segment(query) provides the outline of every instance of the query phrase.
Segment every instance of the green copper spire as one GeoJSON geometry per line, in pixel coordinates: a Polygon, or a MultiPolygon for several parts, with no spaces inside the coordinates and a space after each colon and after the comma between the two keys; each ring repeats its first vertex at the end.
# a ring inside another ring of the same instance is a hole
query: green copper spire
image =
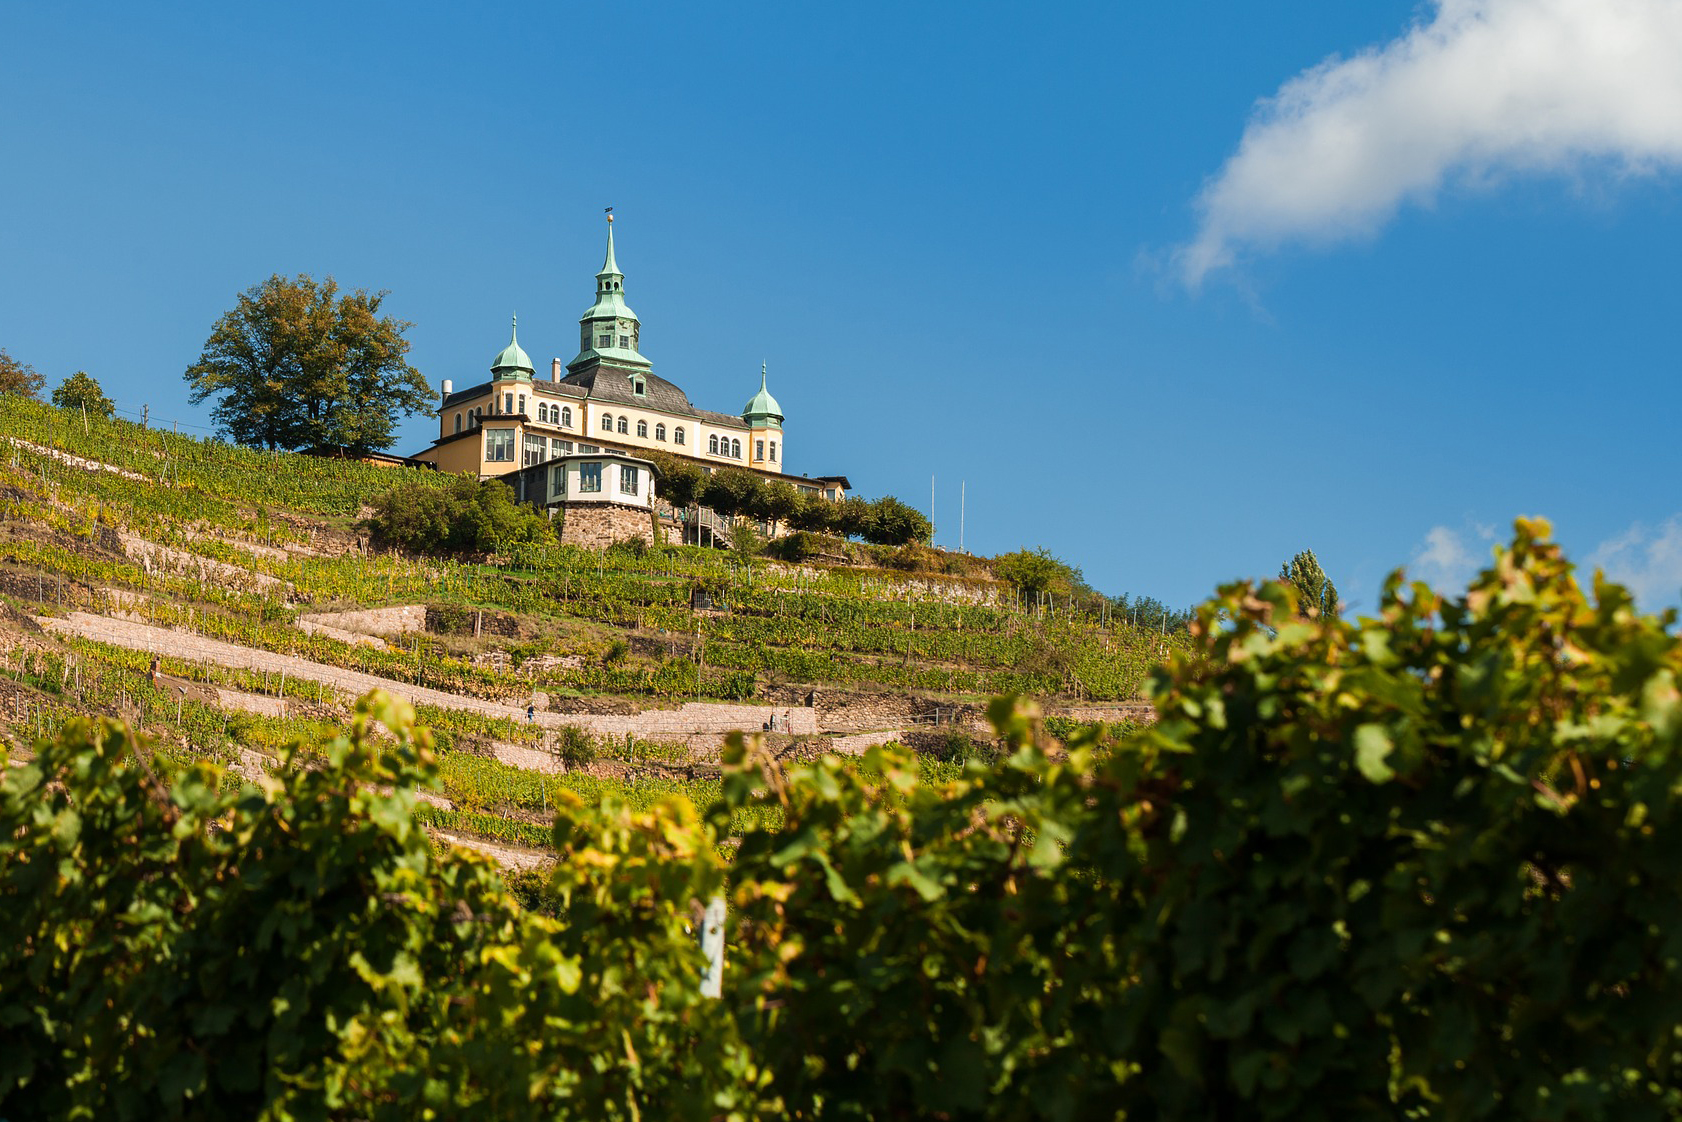
{"type": "Polygon", "coordinates": [[[607,244],[603,267],[597,275],[596,302],[581,316],[581,350],[567,368],[576,372],[591,361],[598,360],[617,366],[647,369],[652,363],[640,353],[640,322],[634,311],[625,303],[623,295],[623,278],[616,261],[612,215],[609,207],[607,244]]]}
{"type": "Polygon", "coordinates": [[[768,391],[766,381],[766,364],[762,363],[762,376],[760,389],[746,405],[742,414],[743,419],[753,428],[781,426],[785,418],[777,401],[768,391]]]}
{"type": "Polygon", "coordinates": [[[525,380],[529,380],[534,372],[534,368],[529,357],[519,345],[517,339],[517,316],[512,318],[511,329],[511,342],[494,358],[492,366],[493,379],[519,378],[523,373],[525,380]]]}
{"type": "Polygon", "coordinates": [[[598,279],[610,277],[617,277],[622,279],[623,275],[618,269],[615,256],[612,221],[611,215],[609,215],[608,224],[608,236],[605,260],[602,268],[598,275],[598,279]]]}

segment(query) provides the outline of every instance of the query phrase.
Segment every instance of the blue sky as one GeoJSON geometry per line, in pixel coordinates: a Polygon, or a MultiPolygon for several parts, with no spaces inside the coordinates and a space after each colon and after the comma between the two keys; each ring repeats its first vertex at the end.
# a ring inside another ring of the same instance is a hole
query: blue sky
{"type": "MultiPolygon", "coordinates": [[[[1383,575],[1396,565],[1448,585],[1461,581],[1518,514],[1545,514],[1578,561],[1603,563],[1658,608],[1682,591],[1682,501],[1672,485],[1678,389],[1675,320],[1682,150],[1682,4],[1675,0],[1310,0],[1279,6],[1184,0],[1173,5],[1093,4],[100,5],[0,5],[0,346],[56,381],[84,368],[125,408],[204,426],[180,376],[238,292],[274,273],[333,274],[343,286],[391,290],[386,310],[413,322],[411,359],[433,382],[483,377],[515,311],[534,361],[569,357],[602,253],[602,207],[615,207],[620,262],[654,367],[703,406],[734,411],[755,391],[761,361],[788,416],[789,467],[928,506],[933,475],[938,543],[957,545],[959,481],[967,483],[966,545],[975,553],[1043,546],[1081,567],[1096,587],[1190,604],[1227,578],[1272,574],[1293,551],[1311,546],[1357,611],[1372,607],[1383,575]]],[[[436,422],[412,418],[396,450],[424,448],[436,422]]]]}

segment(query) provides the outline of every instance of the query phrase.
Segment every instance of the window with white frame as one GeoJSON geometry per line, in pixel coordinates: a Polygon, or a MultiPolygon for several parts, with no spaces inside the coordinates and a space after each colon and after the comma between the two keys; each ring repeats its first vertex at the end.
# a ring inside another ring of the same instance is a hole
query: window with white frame
{"type": "Polygon", "coordinates": [[[556,438],[551,440],[551,458],[557,458],[571,452],[571,442],[556,438]]]}
{"type": "Polygon", "coordinates": [[[617,432],[620,434],[628,435],[629,431],[628,418],[622,415],[617,418],[617,432]]]}
{"type": "Polygon", "coordinates": [[[778,457],[777,446],[777,442],[773,440],[769,444],[769,460],[772,462],[776,462],[778,457]]]}
{"type": "Polygon", "coordinates": [[[709,454],[715,455],[719,454],[719,439],[715,433],[709,436],[709,443],[708,450],[709,454]]]}
{"type": "Polygon", "coordinates": [[[755,443],[755,460],[764,460],[765,456],[765,440],[757,440],[755,443]]]}
{"type": "Polygon", "coordinates": [[[567,464],[556,464],[551,469],[551,492],[553,496],[564,497],[566,493],[567,464]]]}
{"type": "Polygon", "coordinates": [[[731,449],[730,454],[733,458],[740,459],[742,455],[742,447],[739,439],[733,439],[730,441],[731,449]]]}
{"type": "Polygon", "coordinates": [[[463,416],[461,412],[457,412],[454,416],[454,432],[461,433],[463,426],[463,416]]]}
{"type": "Polygon", "coordinates": [[[562,407],[560,423],[563,427],[571,427],[572,423],[572,412],[570,407],[562,407]]]}
{"type": "Polygon", "coordinates": [[[645,420],[638,420],[636,427],[636,434],[639,438],[646,439],[648,436],[648,427],[645,420]]]}
{"type": "Polygon", "coordinates": [[[490,462],[513,462],[514,458],[515,433],[513,428],[492,428],[485,430],[485,461],[490,462]]]}
{"type": "Polygon", "coordinates": [[[528,435],[524,436],[522,466],[530,466],[543,462],[547,457],[547,439],[540,435],[528,435]]]}
{"type": "Polygon", "coordinates": [[[611,415],[604,413],[601,417],[601,429],[603,432],[610,433],[613,431],[613,419],[611,415]]]}
{"type": "Polygon", "coordinates": [[[580,465],[579,472],[579,493],[585,493],[601,492],[602,488],[602,463],[585,463],[580,465]]]}
{"type": "Polygon", "coordinates": [[[684,445],[686,441],[685,438],[685,431],[683,427],[679,426],[674,429],[674,443],[678,445],[684,445]]]}
{"type": "Polygon", "coordinates": [[[546,402],[539,401],[537,409],[537,420],[541,423],[548,423],[548,407],[546,402]]]}
{"type": "Polygon", "coordinates": [[[504,395],[504,402],[503,413],[514,413],[514,394],[509,392],[504,395]]]}
{"type": "Polygon", "coordinates": [[[526,410],[526,395],[521,393],[518,397],[518,413],[525,414],[526,410]]]}
{"type": "Polygon", "coordinates": [[[667,438],[665,424],[657,424],[655,430],[655,439],[664,442],[667,438]]]}
{"type": "Polygon", "coordinates": [[[620,493],[626,495],[637,495],[639,491],[639,470],[636,466],[622,465],[620,471],[620,493]]]}

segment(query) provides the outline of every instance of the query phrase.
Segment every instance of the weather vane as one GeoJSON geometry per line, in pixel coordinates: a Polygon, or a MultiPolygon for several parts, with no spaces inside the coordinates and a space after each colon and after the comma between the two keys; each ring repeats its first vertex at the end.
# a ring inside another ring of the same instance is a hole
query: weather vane
{"type": "Polygon", "coordinates": [[[609,206],[605,208],[608,224],[613,224],[613,206],[609,206]]]}

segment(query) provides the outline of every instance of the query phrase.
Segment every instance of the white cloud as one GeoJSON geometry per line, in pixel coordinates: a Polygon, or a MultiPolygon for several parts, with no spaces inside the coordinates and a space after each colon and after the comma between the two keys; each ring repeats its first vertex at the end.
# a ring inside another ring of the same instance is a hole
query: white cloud
{"type": "Polygon", "coordinates": [[[1493,527],[1475,526],[1463,531],[1458,531],[1442,524],[1428,530],[1423,543],[1415,551],[1409,566],[1408,578],[1424,581],[1443,595],[1456,595],[1465,590],[1473,576],[1491,562],[1490,544],[1495,538],[1493,527]]]}
{"type": "Polygon", "coordinates": [[[1406,202],[1429,204],[1446,183],[1487,184],[1512,173],[1650,172],[1682,165],[1682,0],[1435,0],[1427,17],[1399,38],[1346,59],[1334,57],[1288,81],[1274,97],[1259,104],[1235,152],[1197,199],[1202,222],[1195,238],[1174,253],[1181,279],[1195,288],[1210,272],[1231,266],[1245,249],[1266,249],[1288,241],[1324,242],[1373,234],[1406,202]]]}
{"type": "Polygon", "coordinates": [[[1628,587],[1643,610],[1653,611],[1682,602],[1682,515],[1672,517],[1654,530],[1638,522],[1621,534],[1602,543],[1589,557],[1585,569],[1601,569],[1609,579],[1628,587]]]}

